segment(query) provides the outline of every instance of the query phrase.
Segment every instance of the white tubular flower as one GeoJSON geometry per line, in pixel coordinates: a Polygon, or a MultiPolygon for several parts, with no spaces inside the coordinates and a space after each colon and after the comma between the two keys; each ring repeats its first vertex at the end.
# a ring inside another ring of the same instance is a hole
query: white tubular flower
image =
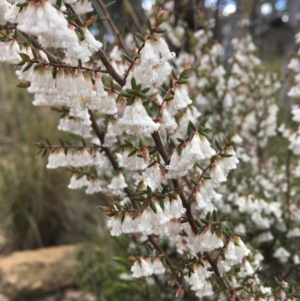
{"type": "Polygon", "coordinates": [[[175,57],[176,56],[174,52],[170,52],[169,48],[167,44],[161,37],[162,36],[157,35],[156,37],[156,41],[152,40],[150,42],[153,48],[154,52],[160,59],[160,63],[162,63],[171,59],[175,57]]]}
{"type": "Polygon", "coordinates": [[[119,126],[119,120],[114,120],[110,119],[108,122],[105,134],[104,142],[103,146],[106,147],[111,147],[116,143],[118,142],[117,136],[121,134],[122,133],[122,129],[119,126]]]}
{"type": "Polygon", "coordinates": [[[185,108],[192,103],[192,100],[189,98],[187,90],[185,86],[181,85],[180,87],[175,89],[174,94],[174,99],[171,101],[168,109],[171,114],[174,115],[177,111],[185,108]]]}
{"type": "Polygon", "coordinates": [[[55,8],[47,1],[36,2],[30,1],[27,6],[19,14],[19,23],[17,27],[19,30],[37,36],[47,34],[51,36],[55,36],[59,32],[68,27],[68,23],[64,15],[55,8]]]}
{"type": "Polygon", "coordinates": [[[300,63],[298,58],[292,58],[290,62],[287,67],[288,68],[296,72],[300,72],[300,63]]]}
{"type": "Polygon", "coordinates": [[[300,155],[300,128],[298,128],[298,131],[294,133],[290,134],[289,138],[288,138],[290,143],[289,147],[290,151],[291,149],[295,155],[300,155]]]}
{"type": "Polygon", "coordinates": [[[293,116],[292,120],[297,122],[300,123],[300,107],[297,105],[292,105],[292,107],[291,112],[293,116]]]}
{"type": "MultiPolygon", "coordinates": [[[[157,188],[161,187],[161,184],[167,184],[167,181],[165,177],[165,171],[159,167],[159,166],[156,162],[154,165],[150,167],[145,169],[142,174],[142,178],[149,187],[153,190],[157,189],[157,188]]],[[[152,163],[151,161],[150,159],[150,163],[152,163]]]]}
{"type": "Polygon", "coordinates": [[[119,166],[132,171],[143,170],[147,168],[148,163],[144,161],[145,160],[141,157],[139,157],[135,154],[129,157],[130,151],[129,149],[125,149],[122,154],[117,154],[119,162],[119,166]]]}
{"type": "Polygon", "coordinates": [[[174,117],[171,116],[171,115],[165,107],[164,106],[161,108],[162,120],[163,121],[162,125],[168,132],[170,134],[174,133],[177,127],[177,124],[174,117]]]}
{"type": "Polygon", "coordinates": [[[231,170],[236,168],[239,161],[233,148],[231,147],[230,147],[226,149],[225,154],[227,155],[231,155],[231,157],[222,157],[220,162],[222,163],[223,167],[225,173],[228,174],[231,170]]]}
{"type": "Polygon", "coordinates": [[[22,61],[22,60],[19,54],[20,50],[20,48],[18,43],[16,40],[12,40],[10,41],[4,42],[0,42],[0,61],[12,64],[17,64],[22,61]]]}
{"type": "Polygon", "coordinates": [[[197,234],[194,239],[194,240],[190,246],[189,246],[191,250],[193,253],[204,252],[209,252],[215,249],[216,249],[220,248],[224,246],[222,239],[220,239],[214,231],[213,235],[209,227],[207,227],[201,234],[197,234]]]}
{"type": "Polygon", "coordinates": [[[296,237],[300,237],[300,228],[292,228],[294,229],[290,229],[287,234],[287,237],[290,238],[296,237]]]}
{"type": "Polygon", "coordinates": [[[117,113],[117,108],[115,98],[113,94],[114,93],[111,93],[104,97],[102,97],[99,99],[99,103],[97,109],[98,110],[102,113],[104,114],[113,115],[117,113]]]}
{"type": "Polygon", "coordinates": [[[186,274],[185,279],[188,282],[191,287],[191,289],[196,291],[203,288],[205,286],[206,282],[205,280],[210,277],[213,273],[213,272],[208,271],[208,269],[207,262],[203,262],[203,265],[194,265],[193,268],[193,272],[189,278],[186,274]]]}
{"type": "Polygon", "coordinates": [[[147,259],[140,258],[136,260],[131,268],[131,272],[134,274],[132,276],[135,278],[146,277],[152,275],[153,273],[152,265],[148,257],[147,259]]]}
{"type": "Polygon", "coordinates": [[[93,160],[91,155],[87,149],[85,148],[82,149],[77,151],[70,149],[69,149],[67,154],[65,158],[66,163],[66,167],[67,165],[75,167],[80,167],[89,166],[93,165],[93,160]]]}
{"type": "Polygon", "coordinates": [[[88,0],[82,0],[80,1],[76,1],[74,5],[76,13],[79,14],[85,14],[93,11],[92,2],[88,0]]]}
{"type": "Polygon", "coordinates": [[[183,169],[181,157],[179,155],[177,149],[174,149],[170,160],[170,164],[166,166],[166,168],[168,171],[167,175],[166,173],[166,178],[169,179],[175,179],[180,178],[187,174],[188,170],[184,168],[183,169]]]}
{"type": "Polygon", "coordinates": [[[114,176],[111,181],[111,182],[108,186],[108,187],[112,192],[112,193],[116,194],[120,194],[123,190],[125,188],[129,186],[127,185],[124,177],[121,171],[120,173],[119,171],[118,175],[114,176]]]}
{"type": "Polygon", "coordinates": [[[52,76],[52,69],[48,68],[40,68],[37,70],[33,69],[30,77],[31,83],[29,88],[27,89],[29,93],[43,93],[52,95],[53,94],[57,94],[57,91],[55,87],[55,82],[52,76]]]}
{"type": "Polygon", "coordinates": [[[48,158],[48,163],[46,167],[46,168],[50,169],[54,169],[59,167],[63,167],[67,166],[66,159],[66,155],[65,157],[64,150],[62,149],[58,150],[55,150],[51,152],[48,158]]]}
{"type": "Polygon", "coordinates": [[[4,25],[6,24],[6,20],[4,16],[8,13],[11,6],[11,4],[5,0],[1,0],[0,3],[0,25],[4,25]]]}
{"type": "Polygon", "coordinates": [[[174,199],[170,200],[169,215],[170,213],[171,218],[176,218],[176,219],[181,217],[186,211],[187,210],[183,207],[182,202],[178,194],[176,199],[174,199]]]}
{"type": "Polygon", "coordinates": [[[206,158],[210,158],[216,154],[215,150],[212,148],[209,142],[205,136],[199,135],[201,142],[201,149],[203,153],[206,157],[206,158]]]}
{"type": "Polygon", "coordinates": [[[158,130],[160,125],[156,123],[149,117],[147,112],[143,105],[141,100],[136,98],[131,106],[126,106],[123,116],[120,120],[120,125],[123,126],[127,134],[138,137],[145,137],[150,136],[153,132],[158,130]]]}
{"type": "MultiPolygon", "coordinates": [[[[88,49],[91,53],[93,53],[97,51],[102,47],[102,43],[96,40],[95,38],[88,29],[88,28],[83,27],[85,28],[82,28],[84,34],[84,38],[86,38],[81,42],[81,46],[88,49]]],[[[88,2],[90,1],[85,1],[88,2]]]]}
{"type": "Polygon", "coordinates": [[[112,236],[118,236],[122,234],[122,229],[121,216],[119,216],[115,215],[115,216],[109,218],[107,225],[108,225],[108,228],[111,228],[111,232],[110,232],[112,236]]]}
{"type": "Polygon", "coordinates": [[[291,253],[287,251],[284,247],[279,247],[279,249],[278,247],[273,255],[273,257],[274,257],[280,261],[282,263],[286,263],[290,257],[291,255],[291,253]]]}
{"type": "Polygon", "coordinates": [[[212,182],[215,187],[218,186],[219,183],[226,182],[227,180],[227,174],[224,169],[223,164],[221,164],[221,162],[220,158],[213,163],[210,175],[211,179],[212,182]]]}
{"type": "Polygon", "coordinates": [[[166,270],[162,262],[159,257],[155,257],[157,258],[154,258],[152,268],[153,274],[164,274],[166,270]]]}
{"type": "Polygon", "coordinates": [[[206,280],[203,287],[200,289],[196,291],[196,296],[200,298],[207,296],[211,296],[215,293],[213,291],[211,282],[208,280],[206,280]]]}
{"type": "Polygon", "coordinates": [[[90,126],[85,124],[80,118],[69,118],[68,116],[64,116],[66,117],[61,118],[59,124],[58,129],[62,131],[70,132],[77,135],[81,136],[85,138],[90,138],[92,137],[91,132],[91,128],[90,126]]]}
{"type": "Polygon", "coordinates": [[[88,181],[86,176],[79,177],[79,175],[75,174],[73,174],[71,178],[70,183],[68,186],[69,189],[80,189],[88,185],[88,181]]]}
{"type": "Polygon", "coordinates": [[[195,162],[206,158],[210,158],[210,154],[215,153],[213,149],[208,150],[205,142],[203,143],[204,139],[201,139],[201,137],[198,132],[195,132],[193,137],[191,141],[191,146],[189,150],[189,153],[195,162]],[[202,146],[203,145],[204,145],[204,151],[203,153],[202,146]]]}
{"type": "Polygon", "coordinates": [[[99,178],[90,178],[88,182],[87,189],[84,191],[88,194],[93,194],[99,192],[101,192],[102,191],[101,182],[99,178]]]}
{"type": "Polygon", "coordinates": [[[242,264],[240,270],[241,271],[237,274],[241,277],[245,277],[250,276],[254,274],[254,270],[250,263],[247,259],[245,259],[242,264]]]}
{"type": "Polygon", "coordinates": [[[225,263],[228,267],[232,267],[234,265],[241,263],[244,257],[250,254],[250,250],[245,246],[243,242],[238,236],[231,238],[228,244],[227,245],[224,253],[225,257],[225,263]]]}
{"type": "Polygon", "coordinates": [[[14,5],[13,3],[5,13],[4,15],[4,19],[8,22],[13,23],[18,23],[18,16],[20,8],[16,5],[19,3],[15,3],[14,5]]]}

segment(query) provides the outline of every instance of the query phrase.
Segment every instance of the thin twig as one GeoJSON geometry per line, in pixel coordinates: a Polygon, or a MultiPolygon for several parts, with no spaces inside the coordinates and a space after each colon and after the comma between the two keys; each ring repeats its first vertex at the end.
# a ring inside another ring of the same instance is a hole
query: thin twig
{"type": "Polygon", "coordinates": [[[110,15],[107,10],[106,6],[103,2],[102,0],[96,0],[101,9],[109,24],[112,29],[112,30],[120,45],[123,49],[127,55],[130,55],[130,52],[126,46],[126,45],[120,35],[120,33],[113,21],[110,15]]]}

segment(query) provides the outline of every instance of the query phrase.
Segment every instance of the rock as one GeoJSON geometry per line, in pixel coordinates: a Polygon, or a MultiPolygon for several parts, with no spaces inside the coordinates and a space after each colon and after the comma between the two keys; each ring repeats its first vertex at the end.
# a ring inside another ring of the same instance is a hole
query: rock
{"type": "Polygon", "coordinates": [[[0,295],[0,301],[10,301],[7,297],[1,294],[0,295]]]}
{"type": "Polygon", "coordinates": [[[28,251],[16,252],[6,257],[0,258],[0,292],[7,296],[12,301],[18,297],[29,301],[28,296],[35,296],[58,290],[72,285],[75,281],[76,276],[80,273],[81,267],[80,263],[76,259],[76,254],[80,247],[79,245],[73,246],[63,246],[40,249],[32,251],[28,251]]]}

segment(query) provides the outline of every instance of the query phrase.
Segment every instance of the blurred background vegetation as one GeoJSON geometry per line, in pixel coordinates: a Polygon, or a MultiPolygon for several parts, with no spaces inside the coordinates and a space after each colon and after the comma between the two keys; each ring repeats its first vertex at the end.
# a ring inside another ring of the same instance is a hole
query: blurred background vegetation
{"type": "MultiPolygon", "coordinates": [[[[40,107],[35,108],[31,105],[32,97],[26,90],[16,88],[17,79],[11,66],[0,64],[0,109],[1,113],[0,124],[0,217],[1,233],[0,246],[2,255],[10,252],[87,241],[96,243],[99,247],[79,254],[79,259],[85,264],[86,276],[78,282],[79,287],[92,292],[103,299],[104,294],[107,300],[119,300],[120,294],[123,300],[134,300],[131,291],[143,291],[147,283],[133,282],[129,285],[121,284],[114,280],[126,268],[111,261],[112,256],[121,256],[128,243],[125,238],[122,242],[111,239],[105,228],[105,222],[96,208],[104,202],[102,194],[90,196],[81,191],[68,190],[69,174],[60,170],[46,170],[46,159],[40,156],[36,157],[37,151],[34,142],[42,141],[45,135],[50,141],[58,141],[58,137],[69,137],[57,129],[59,114],[40,107]]],[[[178,15],[174,22],[183,18],[191,29],[201,29],[201,22],[194,24],[192,5],[196,5],[202,17],[214,25],[214,37],[224,46],[227,58],[230,54],[230,39],[239,33],[237,24],[245,10],[250,14],[251,32],[259,48],[262,59],[267,62],[270,70],[285,70],[289,55],[295,48],[293,37],[297,33],[300,17],[300,0],[175,0],[175,8],[178,15]]],[[[147,12],[155,1],[147,0],[123,0],[110,7],[112,16],[122,33],[140,31],[145,23],[147,12]]],[[[109,48],[115,41],[106,23],[98,20],[93,26],[93,33],[106,40],[109,48]]],[[[97,1],[93,0],[97,13],[101,16],[97,1]]],[[[284,93],[282,97],[282,103],[289,104],[284,93]]],[[[166,1],[157,1],[162,4],[166,1]]],[[[165,301],[169,298],[166,294],[165,301]]]]}

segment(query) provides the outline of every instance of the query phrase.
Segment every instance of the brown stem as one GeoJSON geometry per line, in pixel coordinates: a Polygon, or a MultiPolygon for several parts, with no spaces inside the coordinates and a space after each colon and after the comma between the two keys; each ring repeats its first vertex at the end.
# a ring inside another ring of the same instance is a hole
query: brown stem
{"type": "MultiPolygon", "coordinates": [[[[196,190],[199,183],[204,176],[204,175],[209,168],[211,168],[212,164],[216,161],[211,161],[209,164],[202,172],[194,186],[194,187],[188,199],[188,202],[189,204],[196,190]]],[[[226,141],[225,145],[220,149],[218,151],[215,156],[216,157],[218,157],[227,146],[228,145],[228,141],[226,141]]]]}
{"type": "Polygon", "coordinates": [[[34,63],[47,66],[51,66],[61,68],[79,69],[87,71],[95,72],[108,73],[106,70],[102,70],[99,68],[93,69],[95,68],[91,68],[80,66],[74,66],[63,64],[46,62],[37,60],[38,59],[31,59],[30,62],[33,63],[34,63]]]}
{"type": "MultiPolygon", "coordinates": [[[[152,235],[149,235],[148,237],[148,241],[151,243],[154,248],[155,249],[162,255],[163,255],[166,260],[166,261],[172,270],[174,270],[174,265],[172,261],[168,255],[165,252],[159,244],[155,239],[156,238],[152,235]]],[[[189,298],[189,299],[194,301],[198,300],[194,294],[193,292],[192,292],[188,289],[185,290],[185,291],[189,298]]],[[[181,280],[178,276],[177,279],[178,280],[180,284],[181,282],[181,280]]]]}
{"type": "Polygon", "coordinates": [[[126,80],[124,79],[119,75],[111,64],[105,53],[102,49],[99,49],[96,53],[99,57],[104,65],[106,67],[107,71],[111,76],[119,85],[123,87],[126,83],[126,80]]]}

